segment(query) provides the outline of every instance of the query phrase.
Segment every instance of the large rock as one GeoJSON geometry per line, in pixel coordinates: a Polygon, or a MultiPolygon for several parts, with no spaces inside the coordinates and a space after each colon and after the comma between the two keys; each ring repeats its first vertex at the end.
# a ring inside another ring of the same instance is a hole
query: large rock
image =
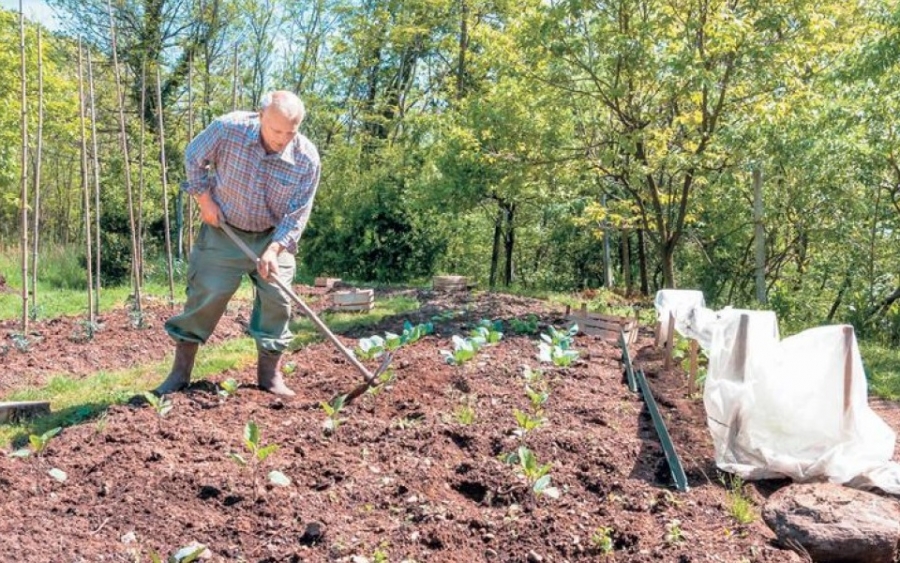
{"type": "Polygon", "coordinates": [[[777,491],[767,500],[762,513],[764,521],[774,532],[782,545],[795,549],[800,545],[815,562],[868,563],[891,563],[896,561],[900,539],[900,503],[892,499],[830,483],[794,484],[777,491]]]}

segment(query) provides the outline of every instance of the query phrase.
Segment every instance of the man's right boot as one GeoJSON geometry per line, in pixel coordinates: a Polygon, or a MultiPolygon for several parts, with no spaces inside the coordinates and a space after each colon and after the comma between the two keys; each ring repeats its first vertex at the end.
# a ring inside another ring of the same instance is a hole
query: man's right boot
{"type": "Polygon", "coordinates": [[[185,388],[189,385],[197,351],[199,347],[199,343],[182,341],[176,344],[175,356],[172,369],[166,380],[157,388],[153,392],[158,396],[160,396],[178,391],[185,388]]]}

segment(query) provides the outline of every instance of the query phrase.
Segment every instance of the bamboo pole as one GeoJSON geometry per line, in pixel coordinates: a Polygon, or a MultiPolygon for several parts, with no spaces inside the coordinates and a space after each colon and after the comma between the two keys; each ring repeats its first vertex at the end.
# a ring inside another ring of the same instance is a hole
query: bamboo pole
{"type": "Polygon", "coordinates": [[[28,297],[29,293],[28,260],[28,142],[27,115],[27,75],[25,41],[25,20],[23,8],[23,0],[19,0],[20,29],[21,93],[21,105],[20,126],[21,130],[20,213],[21,272],[22,276],[22,288],[21,292],[22,308],[21,326],[23,335],[27,334],[29,326],[29,306],[28,297]]]}
{"type": "Polygon", "coordinates": [[[90,101],[91,129],[94,189],[95,251],[96,249],[94,292],[95,290],[94,310],[95,316],[99,311],[99,305],[101,286],[101,252],[100,229],[100,216],[101,212],[100,201],[100,186],[99,163],[97,131],[97,122],[94,85],[92,67],[91,51],[88,47],[87,52],[88,80],[90,101]]]}
{"type": "Polygon", "coordinates": [[[143,219],[144,211],[145,171],[145,147],[146,125],[145,117],[146,97],[146,55],[142,61],[141,72],[139,114],[140,125],[139,140],[139,149],[138,164],[139,168],[137,220],[138,246],[138,257],[137,261],[138,269],[138,279],[143,283],[144,269],[144,223],[143,219]]]}
{"type": "Polygon", "coordinates": [[[90,190],[88,176],[88,166],[86,133],[85,98],[83,74],[82,44],[80,36],[78,42],[78,83],[81,151],[81,171],[84,214],[83,218],[85,233],[86,261],[87,265],[87,283],[89,334],[93,334],[95,324],[95,308],[93,298],[93,282],[91,268],[92,263],[91,244],[91,223],[90,200],[90,190]]]}
{"type": "MultiPolygon", "coordinates": [[[[194,133],[193,91],[193,54],[191,54],[188,67],[188,127],[187,131],[188,137],[188,142],[193,141],[194,133]]],[[[192,197],[187,197],[187,227],[186,254],[188,254],[193,245],[193,233],[194,227],[193,223],[194,207],[194,202],[192,197]]],[[[179,249],[181,242],[179,241],[179,249]]]]}
{"type": "Polygon", "coordinates": [[[164,214],[164,222],[167,268],[169,287],[169,303],[174,302],[174,280],[169,211],[167,176],[167,169],[165,153],[165,142],[163,109],[161,93],[161,79],[159,66],[156,67],[156,93],[159,137],[162,190],[162,194],[164,214]]]}
{"type": "Polygon", "coordinates": [[[107,0],[110,21],[111,47],[112,52],[120,130],[120,144],[122,152],[124,177],[126,188],[131,233],[132,249],[132,277],[134,293],[134,310],[140,320],[142,312],[140,279],[139,281],[137,263],[139,253],[138,249],[133,197],[133,189],[131,178],[125,114],[120,72],[118,61],[115,19],[113,13],[111,0],[107,0]]]}
{"type": "Polygon", "coordinates": [[[238,46],[239,45],[235,44],[234,49],[233,59],[232,78],[232,94],[231,107],[232,111],[235,111],[237,107],[237,91],[238,77],[237,79],[238,71],[238,46]]]}
{"type": "Polygon", "coordinates": [[[40,189],[43,140],[44,103],[43,74],[42,36],[42,28],[38,27],[37,41],[38,59],[38,118],[33,190],[34,189],[32,258],[31,269],[31,293],[33,310],[37,312],[37,300],[38,296],[37,283],[37,275],[39,258],[41,193],[40,189]]]}

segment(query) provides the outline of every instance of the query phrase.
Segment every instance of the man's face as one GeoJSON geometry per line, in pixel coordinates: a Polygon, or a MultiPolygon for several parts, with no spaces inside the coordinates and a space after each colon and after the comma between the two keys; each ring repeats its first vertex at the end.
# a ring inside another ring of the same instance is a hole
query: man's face
{"type": "Polygon", "coordinates": [[[277,110],[270,107],[262,111],[260,115],[261,142],[268,153],[279,153],[293,140],[297,133],[300,123],[298,120],[293,120],[286,117],[277,110]]]}

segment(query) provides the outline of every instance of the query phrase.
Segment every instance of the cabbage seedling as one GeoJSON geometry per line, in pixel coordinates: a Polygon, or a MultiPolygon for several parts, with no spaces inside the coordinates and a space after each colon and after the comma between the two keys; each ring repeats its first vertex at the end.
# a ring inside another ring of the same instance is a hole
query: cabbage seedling
{"type": "Polygon", "coordinates": [[[579,352],[559,345],[551,345],[546,342],[541,342],[539,345],[539,359],[541,362],[552,363],[558,367],[569,367],[579,356],[579,352]]]}
{"type": "MultiPolygon", "coordinates": [[[[250,455],[248,459],[237,453],[229,453],[228,457],[243,467],[250,467],[252,476],[254,494],[256,497],[259,466],[273,453],[280,447],[276,444],[262,445],[260,433],[258,426],[254,421],[247,421],[243,431],[243,440],[245,448],[250,455]]],[[[268,475],[269,481],[276,485],[285,486],[290,485],[290,479],[279,471],[273,470],[268,475]]]]}
{"type": "Polygon", "coordinates": [[[238,388],[240,387],[240,383],[233,379],[233,377],[219,383],[218,395],[224,399],[227,399],[233,397],[237,394],[238,388]]]}
{"type": "Polygon", "coordinates": [[[540,465],[533,453],[526,446],[519,446],[516,457],[520,474],[524,477],[531,488],[532,492],[537,496],[544,495],[554,499],[559,497],[559,490],[555,487],[550,486],[551,479],[549,473],[553,463],[540,465]]]}
{"type": "Polygon", "coordinates": [[[320,404],[328,417],[323,425],[326,434],[331,434],[335,432],[343,421],[344,419],[340,417],[340,413],[344,407],[346,395],[340,395],[335,397],[331,403],[325,401],[321,401],[320,404]]]}
{"type": "Polygon", "coordinates": [[[355,355],[362,360],[368,360],[380,357],[385,352],[385,339],[378,335],[374,335],[367,338],[363,338],[359,340],[359,345],[354,351],[355,355]]]}
{"type": "Polygon", "coordinates": [[[540,427],[544,424],[545,420],[539,413],[533,416],[525,412],[518,409],[514,409],[514,416],[517,424],[517,428],[513,433],[519,437],[524,437],[527,433],[540,427]]]}

